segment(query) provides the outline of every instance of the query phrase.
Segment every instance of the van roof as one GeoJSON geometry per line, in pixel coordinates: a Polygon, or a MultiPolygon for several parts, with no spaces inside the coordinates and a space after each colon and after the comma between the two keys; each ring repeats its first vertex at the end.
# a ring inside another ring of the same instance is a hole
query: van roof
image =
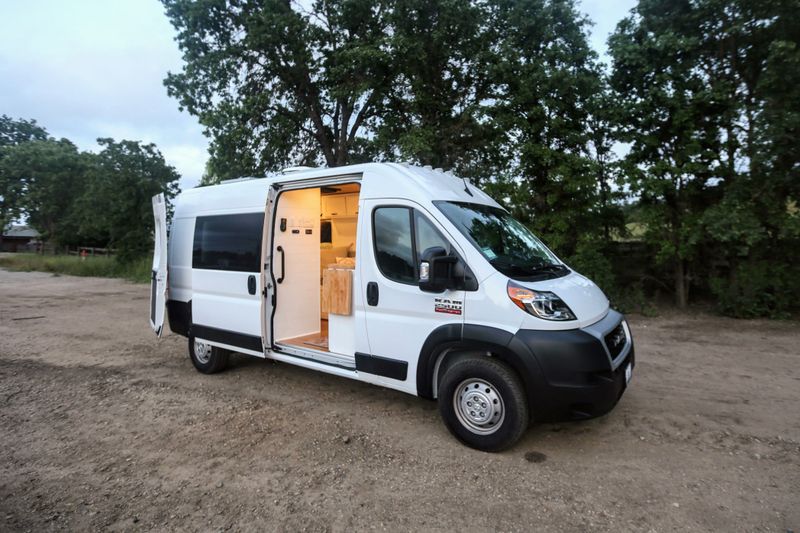
{"type": "Polygon", "coordinates": [[[218,185],[190,189],[180,194],[176,206],[175,217],[193,216],[200,212],[213,212],[222,214],[226,212],[257,211],[264,209],[269,188],[272,184],[292,182],[322,178],[353,176],[354,181],[361,180],[361,198],[400,198],[412,200],[424,205],[436,200],[458,201],[499,206],[493,199],[471,184],[452,174],[430,168],[394,163],[368,163],[330,168],[299,169],[270,175],[263,178],[243,178],[226,181],[218,185]]]}

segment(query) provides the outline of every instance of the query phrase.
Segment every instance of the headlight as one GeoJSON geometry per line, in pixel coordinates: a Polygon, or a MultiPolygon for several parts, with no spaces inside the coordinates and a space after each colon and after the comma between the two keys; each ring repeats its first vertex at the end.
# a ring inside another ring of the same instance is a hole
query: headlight
{"type": "Polygon", "coordinates": [[[551,292],[543,291],[536,291],[519,285],[510,280],[507,285],[507,292],[510,299],[521,309],[536,317],[547,320],[560,321],[575,320],[576,318],[574,314],[564,301],[560,299],[557,295],[551,292]]]}

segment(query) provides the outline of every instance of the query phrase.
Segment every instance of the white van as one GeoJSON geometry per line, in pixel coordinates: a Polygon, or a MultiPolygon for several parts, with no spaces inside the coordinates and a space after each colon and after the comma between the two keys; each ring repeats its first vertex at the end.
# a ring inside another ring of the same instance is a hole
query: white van
{"type": "Polygon", "coordinates": [[[469,182],[435,169],[375,163],[328,169],[293,169],[263,179],[244,179],[186,191],[176,198],[168,243],[166,208],[163,196],[153,197],[156,231],[150,316],[153,329],[162,334],[165,310],[172,332],[188,337],[189,356],[198,371],[210,374],[224,370],[230,352],[272,359],[339,376],[364,381],[437,401],[441,415],[450,432],[469,446],[492,452],[511,446],[531,422],[588,418],[608,412],[617,402],[629,382],[634,364],[633,341],[627,324],[596,285],[564,264],[522,224],[512,218],[499,204],[469,182]]]}

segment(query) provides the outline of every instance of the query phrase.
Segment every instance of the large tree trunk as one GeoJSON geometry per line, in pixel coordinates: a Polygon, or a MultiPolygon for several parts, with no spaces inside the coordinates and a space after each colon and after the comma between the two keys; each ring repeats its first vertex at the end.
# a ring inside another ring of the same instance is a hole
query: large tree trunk
{"type": "Polygon", "coordinates": [[[686,308],[688,303],[688,286],[686,278],[685,266],[685,261],[682,259],[677,259],[675,263],[674,276],[676,305],[681,309],[686,308]]]}

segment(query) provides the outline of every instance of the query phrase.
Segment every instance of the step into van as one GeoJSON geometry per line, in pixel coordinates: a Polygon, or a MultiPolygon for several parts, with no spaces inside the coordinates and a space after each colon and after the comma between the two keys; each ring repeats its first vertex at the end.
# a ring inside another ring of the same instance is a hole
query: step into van
{"type": "Polygon", "coordinates": [[[444,422],[453,435],[471,447],[494,452],[511,446],[531,423],[594,417],[608,412],[617,402],[630,381],[635,362],[630,327],[594,283],[569,267],[499,204],[468,181],[435,169],[375,163],[327,169],[292,169],[267,178],[239,180],[185,191],[176,198],[169,228],[164,196],[154,196],[155,246],[152,273],[150,320],[154,331],[161,336],[166,316],[171,332],[187,337],[189,357],[198,371],[209,374],[223,370],[232,352],[288,363],[341,377],[363,381],[437,401],[444,422]]]}

